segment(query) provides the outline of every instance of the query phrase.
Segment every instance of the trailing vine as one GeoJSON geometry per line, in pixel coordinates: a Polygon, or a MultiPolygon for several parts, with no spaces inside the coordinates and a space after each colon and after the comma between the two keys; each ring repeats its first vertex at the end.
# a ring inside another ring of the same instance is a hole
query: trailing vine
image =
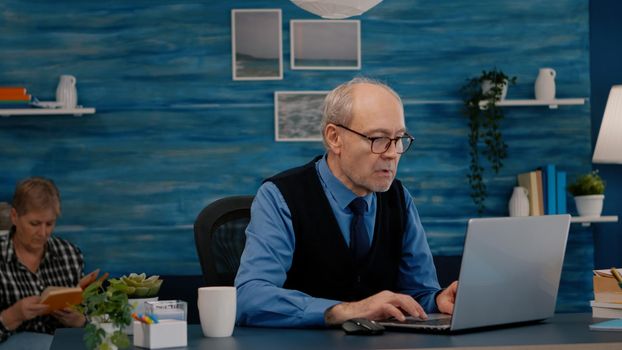
{"type": "Polygon", "coordinates": [[[468,182],[471,187],[471,197],[480,214],[486,210],[485,202],[487,191],[484,176],[485,170],[479,155],[484,156],[489,163],[493,172],[497,174],[503,166],[503,161],[507,156],[507,145],[504,141],[500,129],[500,122],[504,117],[503,110],[496,105],[497,101],[501,100],[504,84],[515,84],[516,77],[511,78],[496,68],[490,71],[483,71],[480,76],[469,79],[461,89],[464,99],[464,107],[463,112],[468,118],[469,131],[468,138],[470,160],[469,171],[467,178],[468,182]],[[482,84],[489,84],[489,89],[483,92],[482,84]]]}

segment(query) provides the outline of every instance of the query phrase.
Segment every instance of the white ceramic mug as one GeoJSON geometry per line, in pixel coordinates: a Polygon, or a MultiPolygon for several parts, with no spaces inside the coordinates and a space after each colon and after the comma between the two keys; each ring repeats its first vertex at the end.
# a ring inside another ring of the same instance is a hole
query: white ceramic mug
{"type": "Polygon", "coordinates": [[[204,336],[209,337],[227,337],[232,335],[236,318],[236,287],[202,287],[198,289],[198,307],[201,325],[204,336]]]}

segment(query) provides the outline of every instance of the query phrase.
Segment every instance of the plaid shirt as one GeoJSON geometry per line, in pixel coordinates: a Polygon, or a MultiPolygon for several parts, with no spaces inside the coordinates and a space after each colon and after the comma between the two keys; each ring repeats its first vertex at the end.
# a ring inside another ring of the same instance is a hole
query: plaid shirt
{"type": "MultiPolygon", "coordinates": [[[[11,238],[15,232],[13,227],[8,235],[0,236],[0,312],[8,308],[23,298],[40,294],[47,286],[59,286],[72,287],[77,285],[83,274],[84,263],[81,251],[74,245],[67,241],[54,236],[50,236],[43,258],[36,273],[30,272],[23,264],[18,261],[11,238]]],[[[5,341],[12,334],[22,331],[27,331],[53,334],[55,329],[64,326],[52,316],[48,315],[34,318],[23,322],[16,330],[8,331],[0,321],[0,343],[5,341]]]]}

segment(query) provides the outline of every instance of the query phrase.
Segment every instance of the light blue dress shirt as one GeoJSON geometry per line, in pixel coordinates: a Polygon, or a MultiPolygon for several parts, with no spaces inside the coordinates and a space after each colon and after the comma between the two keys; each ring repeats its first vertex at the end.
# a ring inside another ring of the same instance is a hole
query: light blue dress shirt
{"type": "MultiPolygon", "coordinates": [[[[239,324],[274,327],[324,326],[324,310],[342,301],[312,297],[299,291],[282,288],[292,263],[295,246],[295,240],[290,211],[282,195],[274,183],[266,181],[259,189],[251,207],[251,219],[246,231],[246,243],[235,282],[237,289],[237,320],[239,324]]],[[[432,257],[417,210],[408,191],[404,187],[405,201],[407,210],[406,229],[403,240],[402,259],[400,265],[396,292],[412,295],[427,312],[436,312],[435,294],[440,290],[432,257]]],[[[353,215],[347,205],[357,196],[338,180],[331,172],[324,156],[315,164],[323,188],[346,242],[350,243],[349,228],[353,215]]],[[[372,243],[373,239],[376,208],[376,194],[372,193],[364,197],[368,205],[365,217],[365,223],[372,243]]]]}

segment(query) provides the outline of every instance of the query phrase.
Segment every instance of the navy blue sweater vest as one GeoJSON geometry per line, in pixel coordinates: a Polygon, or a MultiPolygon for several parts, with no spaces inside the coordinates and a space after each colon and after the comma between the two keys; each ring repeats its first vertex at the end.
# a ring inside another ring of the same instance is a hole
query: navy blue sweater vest
{"type": "Polygon", "coordinates": [[[394,181],[387,192],[376,193],[377,207],[374,237],[367,260],[360,266],[356,266],[341,232],[319,179],[315,167],[316,159],[306,165],[283,172],[267,180],[273,182],[281,192],[290,210],[296,241],[292,264],[283,288],[302,291],[312,296],[342,301],[353,301],[362,299],[384,290],[396,290],[397,280],[402,251],[402,245],[406,214],[403,189],[398,179],[394,181]]]}

